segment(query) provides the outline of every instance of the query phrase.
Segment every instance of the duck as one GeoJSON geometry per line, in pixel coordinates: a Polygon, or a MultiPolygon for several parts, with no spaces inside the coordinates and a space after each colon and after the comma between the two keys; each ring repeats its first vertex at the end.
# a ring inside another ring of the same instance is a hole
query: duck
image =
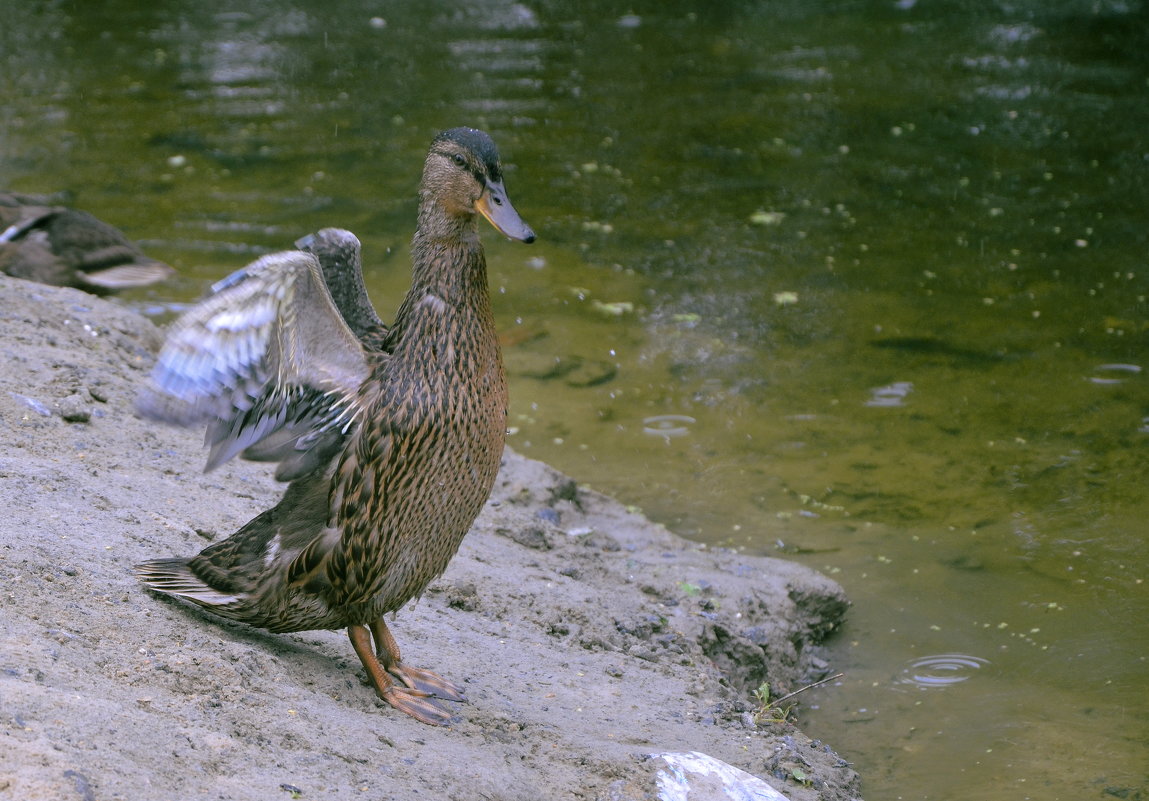
{"type": "Polygon", "coordinates": [[[390,325],[382,326],[362,287],[357,244],[341,236],[305,238],[302,249],[266,255],[216,284],[212,293],[173,322],[136,409],[145,417],[182,425],[208,424],[209,470],[235,456],[277,462],[276,477],[288,484],[279,503],[193,557],[153,559],[137,565],[134,573],[152,590],[188,601],[221,617],[279,633],[344,628],[377,696],[392,707],[428,725],[448,725],[455,717],[440,701],[465,702],[462,688],[434,672],[407,664],[384,618],[419,596],[445,569],[491,493],[506,438],[507,388],[476,219],[483,217],[506,237],[530,244],[536,236],[509,201],[497,146],[486,132],[462,126],[441,132],[432,141],[424,163],[412,253],[412,282],[390,325]],[[350,250],[326,249],[341,240],[350,250]]]}
{"type": "Polygon", "coordinates": [[[118,229],[84,211],[58,205],[55,197],[0,191],[0,271],[12,276],[47,284],[77,288],[97,294],[106,294],[125,289],[150,285],[171,277],[176,272],[171,266],[147,256],[118,229]]]}

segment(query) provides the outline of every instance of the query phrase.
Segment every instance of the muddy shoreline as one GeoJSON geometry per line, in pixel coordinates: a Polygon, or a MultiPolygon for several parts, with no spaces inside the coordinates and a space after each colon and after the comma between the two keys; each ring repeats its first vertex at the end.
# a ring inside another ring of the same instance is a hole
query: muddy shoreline
{"type": "Polygon", "coordinates": [[[466,688],[470,702],[454,706],[459,720],[449,728],[431,728],[395,712],[374,697],[342,631],[275,635],[223,621],[143,590],[129,572],[134,563],[150,557],[192,554],[274,503],[281,491],[266,465],[234,462],[204,476],[200,432],[161,427],[134,417],[131,405],[161,339],[154,324],[129,310],[83,293],[0,277],[0,506],[5,510],[0,527],[0,799],[272,798],[471,799],[656,799],[660,752],[700,752],[760,777],[788,799],[858,799],[858,778],[843,758],[787,723],[754,723],[752,690],[765,681],[777,695],[829,674],[817,646],[839,623],[849,604],[838,584],[798,564],[716,550],[688,542],[538,462],[507,451],[494,494],[451,566],[418,603],[400,612],[392,627],[411,663],[433,668],[466,688]]]}

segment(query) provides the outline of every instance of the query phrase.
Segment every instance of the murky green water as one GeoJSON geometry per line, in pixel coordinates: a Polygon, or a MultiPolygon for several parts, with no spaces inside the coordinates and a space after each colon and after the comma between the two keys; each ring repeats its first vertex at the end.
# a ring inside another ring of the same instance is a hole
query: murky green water
{"type": "Polygon", "coordinates": [[[437,129],[467,123],[490,129],[505,152],[511,196],[542,239],[530,249],[486,239],[513,379],[513,445],[639,506],[680,533],[712,543],[792,556],[841,580],[856,604],[832,656],[846,678],[806,696],[802,724],[856,761],[869,799],[1071,799],[1149,795],[1149,608],[1147,331],[1149,327],[1149,5],[1142,2],[1051,2],[685,3],[324,3],[300,0],[274,3],[25,3],[6,11],[0,42],[0,185],[25,191],[72,190],[77,204],[119,225],[182,270],[177,283],[126,299],[143,306],[190,299],[228,270],[326,224],[351,228],[365,241],[378,305],[392,308],[405,288],[416,184],[426,143],[437,129]]]}

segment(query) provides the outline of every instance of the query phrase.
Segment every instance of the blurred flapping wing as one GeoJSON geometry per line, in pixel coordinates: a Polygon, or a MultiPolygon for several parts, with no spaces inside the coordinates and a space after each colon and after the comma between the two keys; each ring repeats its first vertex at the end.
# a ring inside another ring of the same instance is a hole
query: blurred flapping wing
{"type": "Polygon", "coordinates": [[[314,255],[294,251],[267,255],[215,284],[212,294],[186,312],[171,326],[147,387],[137,400],[137,409],[145,417],[183,425],[207,422],[208,471],[242,452],[246,458],[281,462],[276,477],[290,481],[323,463],[348,430],[358,410],[358,390],[370,372],[366,352],[333,303],[314,255]]]}

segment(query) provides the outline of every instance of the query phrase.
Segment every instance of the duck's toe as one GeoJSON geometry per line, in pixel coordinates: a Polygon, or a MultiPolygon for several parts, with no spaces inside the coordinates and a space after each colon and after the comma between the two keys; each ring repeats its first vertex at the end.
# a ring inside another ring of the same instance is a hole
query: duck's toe
{"type": "Polygon", "coordinates": [[[444,726],[448,725],[458,718],[421,691],[393,685],[381,694],[382,699],[399,711],[403,712],[426,724],[444,726]]]}
{"type": "Polygon", "coordinates": [[[393,675],[407,687],[437,698],[457,702],[466,702],[467,699],[461,688],[434,672],[397,663],[388,670],[393,675]]]}

